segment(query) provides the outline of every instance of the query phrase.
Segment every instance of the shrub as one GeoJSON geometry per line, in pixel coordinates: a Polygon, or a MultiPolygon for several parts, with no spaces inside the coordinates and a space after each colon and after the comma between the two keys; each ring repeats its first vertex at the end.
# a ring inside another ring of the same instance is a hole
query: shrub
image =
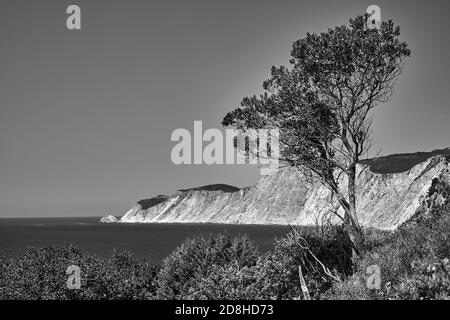
{"type": "Polygon", "coordinates": [[[155,292],[154,280],[157,270],[155,266],[145,263],[140,263],[127,253],[116,253],[110,258],[106,260],[100,259],[72,246],[67,246],[59,248],[48,247],[43,249],[29,248],[20,254],[10,257],[1,257],[0,262],[0,299],[7,299],[47,300],[60,299],[141,299],[153,297],[155,292]],[[71,290],[67,288],[67,278],[66,271],[69,265],[76,265],[80,267],[81,275],[81,288],[77,290],[71,290]]]}
{"type": "Polygon", "coordinates": [[[259,299],[259,293],[256,284],[256,279],[255,274],[257,270],[255,266],[246,266],[242,267],[237,263],[230,262],[224,265],[213,265],[205,276],[197,279],[196,289],[193,293],[189,294],[184,298],[189,299],[203,299],[208,300],[221,299],[234,300],[238,299],[242,300],[251,299],[259,299]]]}
{"type": "Polygon", "coordinates": [[[403,279],[400,282],[395,288],[393,295],[397,299],[407,300],[440,299],[450,300],[450,266],[449,259],[445,259],[437,263],[429,264],[422,262],[413,262],[412,267],[413,273],[411,277],[403,279]]]}
{"type": "Polygon", "coordinates": [[[285,236],[277,240],[273,252],[269,252],[258,261],[256,278],[259,294],[258,299],[299,299],[303,297],[300,286],[299,267],[301,265],[303,275],[310,294],[312,298],[317,298],[319,294],[329,288],[335,279],[350,273],[352,264],[351,257],[351,243],[341,226],[325,226],[321,229],[313,228],[307,228],[295,229],[285,236]]]}
{"type": "Polygon", "coordinates": [[[89,270],[92,268],[98,269],[98,260],[71,246],[61,248],[54,248],[50,247],[42,249],[29,248],[22,253],[14,257],[6,258],[2,261],[2,267],[3,271],[1,276],[2,280],[1,295],[2,299],[65,299],[74,296],[66,287],[67,276],[66,275],[66,270],[69,265],[78,265],[84,270],[89,270]]]}
{"type": "Polygon", "coordinates": [[[155,280],[158,269],[155,265],[139,261],[133,257],[131,252],[116,252],[108,259],[103,264],[102,274],[94,284],[100,294],[102,293],[105,299],[139,300],[146,299],[150,299],[154,298],[156,291],[156,285],[155,280]]]}
{"type": "MultiPolygon", "coordinates": [[[[256,268],[255,279],[255,287],[257,292],[255,299],[292,299],[301,297],[302,292],[301,291],[298,273],[298,264],[295,258],[281,250],[274,250],[274,252],[268,252],[259,260],[256,268]]],[[[308,287],[312,284],[308,275],[308,287]]]]}
{"type": "Polygon", "coordinates": [[[222,274],[214,275],[213,270],[214,272],[225,271],[235,268],[241,270],[255,265],[258,257],[258,251],[254,244],[250,242],[247,236],[239,236],[233,239],[227,234],[221,234],[205,238],[196,238],[187,240],[163,261],[162,267],[158,274],[157,279],[158,288],[157,293],[158,298],[163,299],[182,299],[195,296],[198,297],[211,297],[214,296],[206,291],[211,289],[206,283],[213,283],[219,281],[222,274]]]}
{"type": "Polygon", "coordinates": [[[334,286],[331,290],[324,294],[321,298],[330,299],[427,299],[442,297],[450,290],[448,279],[447,266],[442,266],[442,262],[450,256],[450,211],[445,207],[441,207],[438,211],[434,210],[432,214],[427,216],[421,216],[408,223],[384,240],[382,244],[375,247],[364,256],[357,264],[355,274],[341,283],[334,286]],[[372,290],[367,288],[366,283],[367,278],[366,269],[372,265],[379,265],[381,273],[381,290],[372,290]],[[434,270],[435,266],[441,266],[438,273],[427,273],[430,267],[434,270]],[[436,287],[440,289],[432,289],[436,287]]]}

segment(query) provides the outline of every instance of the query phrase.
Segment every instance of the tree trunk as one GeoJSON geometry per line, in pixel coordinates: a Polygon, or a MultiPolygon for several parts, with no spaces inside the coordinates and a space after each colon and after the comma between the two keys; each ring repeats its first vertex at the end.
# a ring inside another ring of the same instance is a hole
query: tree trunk
{"type": "Polygon", "coordinates": [[[353,253],[354,257],[355,255],[361,257],[362,255],[365,251],[365,244],[363,232],[361,227],[357,226],[356,227],[352,225],[347,225],[346,227],[350,240],[352,243],[354,251],[353,253]]]}
{"type": "Polygon", "coordinates": [[[356,205],[356,195],[355,191],[356,187],[356,164],[350,167],[348,174],[348,200],[349,198],[348,206],[348,210],[346,210],[346,220],[348,220],[348,231],[350,239],[354,246],[356,251],[357,255],[361,256],[365,252],[364,236],[362,228],[359,223],[357,218],[356,205]]]}
{"type": "Polygon", "coordinates": [[[356,166],[355,166],[349,170],[348,179],[348,201],[341,193],[337,184],[334,180],[330,180],[329,183],[333,192],[336,196],[340,205],[343,209],[345,213],[343,218],[344,226],[349,236],[351,242],[352,242],[354,254],[360,256],[365,252],[364,236],[363,231],[359,223],[357,218],[356,205],[355,185],[356,177],[356,166]]]}

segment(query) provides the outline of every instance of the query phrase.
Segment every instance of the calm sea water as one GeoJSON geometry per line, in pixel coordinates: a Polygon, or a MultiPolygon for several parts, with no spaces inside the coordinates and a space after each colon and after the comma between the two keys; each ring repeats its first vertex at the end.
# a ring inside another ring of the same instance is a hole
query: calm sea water
{"type": "Polygon", "coordinates": [[[99,217],[84,217],[80,218],[34,218],[0,219],[0,253],[7,254],[14,254],[30,246],[38,247],[53,246],[62,246],[67,243],[101,257],[109,256],[114,249],[131,251],[136,257],[158,263],[187,238],[203,235],[216,234],[225,231],[232,235],[248,234],[251,240],[255,242],[262,252],[272,249],[275,237],[280,237],[288,232],[290,228],[283,226],[222,225],[212,224],[99,224],[99,217]]]}

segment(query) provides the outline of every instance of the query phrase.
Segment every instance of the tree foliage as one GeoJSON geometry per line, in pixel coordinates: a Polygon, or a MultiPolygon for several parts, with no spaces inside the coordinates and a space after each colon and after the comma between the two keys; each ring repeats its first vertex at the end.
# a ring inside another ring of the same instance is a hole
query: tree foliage
{"type": "Polygon", "coordinates": [[[243,99],[240,107],[228,113],[221,124],[243,130],[279,128],[279,138],[280,160],[290,165],[306,168],[327,187],[333,192],[344,211],[344,216],[337,214],[343,220],[358,251],[364,250],[361,228],[357,220],[355,191],[356,165],[367,153],[371,145],[371,110],[381,103],[388,101],[392,95],[395,81],[402,71],[405,60],[410,54],[407,44],[399,40],[400,28],[391,21],[382,22],[379,29],[370,29],[366,27],[367,15],[362,15],[350,20],[349,26],[339,26],[318,34],[309,34],[294,43],[291,53],[290,67],[272,67],[270,78],[263,83],[264,93],[258,97],[254,95],[243,99]]]}

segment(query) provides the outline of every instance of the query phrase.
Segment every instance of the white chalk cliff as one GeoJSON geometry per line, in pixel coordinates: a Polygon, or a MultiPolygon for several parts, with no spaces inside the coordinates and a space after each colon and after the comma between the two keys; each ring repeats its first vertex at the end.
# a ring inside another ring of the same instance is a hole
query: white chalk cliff
{"type": "MultiPolygon", "coordinates": [[[[332,217],[333,221],[339,220],[329,210],[340,209],[329,190],[317,182],[313,183],[307,181],[300,171],[292,169],[285,169],[271,175],[263,177],[252,187],[240,189],[222,185],[216,185],[178,191],[169,197],[159,196],[155,198],[140,201],[119,220],[123,223],[207,223],[248,224],[315,225],[324,219],[332,217]]],[[[433,195],[429,192],[432,184],[439,183],[450,186],[450,168],[449,161],[450,148],[433,152],[407,155],[396,155],[367,161],[358,166],[357,185],[357,206],[359,222],[366,227],[392,230],[415,215],[419,208],[423,208],[433,195]]]]}

